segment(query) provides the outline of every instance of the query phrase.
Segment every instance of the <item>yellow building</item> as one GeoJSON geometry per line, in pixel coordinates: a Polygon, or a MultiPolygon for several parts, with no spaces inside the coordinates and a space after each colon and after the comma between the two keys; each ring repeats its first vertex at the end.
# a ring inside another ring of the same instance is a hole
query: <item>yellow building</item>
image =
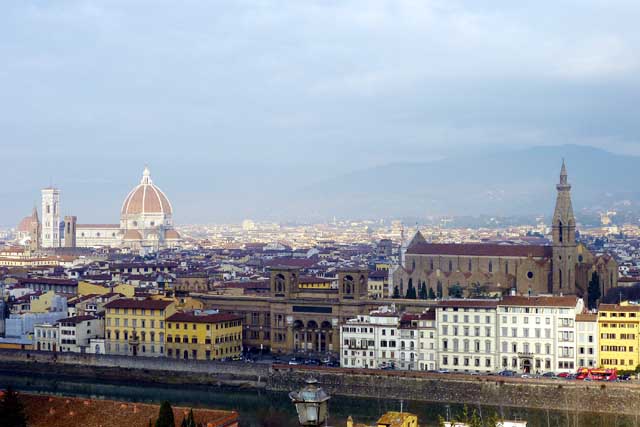
{"type": "Polygon", "coordinates": [[[303,276],[299,278],[299,287],[302,289],[322,289],[324,290],[331,289],[332,285],[332,281],[333,280],[319,277],[307,276],[303,276]]]}
{"type": "Polygon", "coordinates": [[[352,418],[348,417],[346,427],[351,427],[418,427],[418,419],[416,415],[410,413],[389,411],[380,417],[375,425],[371,426],[364,424],[354,423],[352,418]]]}
{"type": "Polygon", "coordinates": [[[133,285],[125,284],[119,284],[114,287],[105,286],[105,285],[91,283],[83,281],[79,281],[78,284],[78,295],[82,296],[85,295],[104,295],[110,293],[119,293],[127,297],[133,297],[135,293],[135,288],[133,285]]]}
{"type": "Polygon", "coordinates": [[[50,308],[51,308],[53,299],[57,294],[53,291],[49,291],[31,299],[30,304],[30,313],[44,313],[49,312],[50,308]]]}
{"type": "Polygon", "coordinates": [[[231,314],[210,314],[176,313],[166,319],[166,356],[179,359],[212,360],[240,356],[242,349],[242,318],[231,314]]]}
{"type": "Polygon", "coordinates": [[[613,304],[600,304],[598,316],[599,351],[599,362],[601,368],[615,368],[619,370],[634,370],[640,363],[640,335],[639,331],[640,321],[640,306],[623,303],[621,305],[613,304]]]}
{"type": "Polygon", "coordinates": [[[107,354],[158,357],[164,356],[165,351],[165,319],[174,314],[176,310],[174,301],[146,299],[121,298],[110,302],[105,305],[105,349],[107,354]]]}
{"type": "Polygon", "coordinates": [[[368,288],[368,293],[371,298],[379,299],[390,296],[389,290],[388,279],[388,271],[384,270],[378,270],[369,273],[368,288]]]}

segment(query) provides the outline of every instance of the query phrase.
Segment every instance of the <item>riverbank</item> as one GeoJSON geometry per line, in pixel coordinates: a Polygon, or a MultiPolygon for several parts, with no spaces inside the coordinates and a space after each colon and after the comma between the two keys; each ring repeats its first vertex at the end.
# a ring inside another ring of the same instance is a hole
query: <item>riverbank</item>
{"type": "Polygon", "coordinates": [[[171,387],[196,386],[208,391],[224,387],[239,390],[263,390],[277,392],[287,392],[299,388],[309,376],[315,376],[330,395],[383,400],[409,400],[447,404],[466,404],[472,406],[488,406],[504,408],[529,408],[574,413],[622,414],[635,417],[640,413],[640,384],[585,382],[558,380],[545,380],[395,371],[360,370],[281,365],[272,366],[237,362],[204,362],[105,356],[40,353],[16,351],[0,351],[0,373],[29,377],[54,378],[58,381],[104,382],[114,384],[157,385],[171,387]]]}

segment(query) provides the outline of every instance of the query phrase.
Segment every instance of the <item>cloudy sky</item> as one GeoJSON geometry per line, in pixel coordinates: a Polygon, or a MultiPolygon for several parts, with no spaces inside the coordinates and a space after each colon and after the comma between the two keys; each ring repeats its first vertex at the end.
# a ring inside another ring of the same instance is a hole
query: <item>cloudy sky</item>
{"type": "Polygon", "coordinates": [[[0,5],[0,141],[3,162],[0,172],[0,224],[13,224],[38,201],[40,187],[52,183],[64,189],[63,207],[81,217],[81,222],[117,221],[120,202],[139,178],[144,164],[149,164],[156,182],[181,206],[183,222],[215,220],[218,206],[230,219],[234,204],[256,189],[282,195],[293,180],[308,181],[393,161],[422,161],[476,151],[566,143],[590,145],[621,153],[640,154],[640,124],[637,101],[640,97],[640,3],[636,1],[420,1],[321,1],[7,0],[0,5]]]}

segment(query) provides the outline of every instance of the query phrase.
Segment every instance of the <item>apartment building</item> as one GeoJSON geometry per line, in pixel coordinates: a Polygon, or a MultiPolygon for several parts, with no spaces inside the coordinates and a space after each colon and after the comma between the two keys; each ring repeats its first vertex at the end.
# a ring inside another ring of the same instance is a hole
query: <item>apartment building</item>
{"type": "Polygon", "coordinates": [[[576,314],[577,353],[577,360],[576,367],[594,368],[599,367],[599,346],[598,315],[594,313],[576,314]]]}
{"type": "Polygon", "coordinates": [[[171,358],[201,360],[213,360],[240,356],[242,349],[242,317],[229,314],[215,314],[203,312],[192,312],[190,313],[175,313],[166,319],[166,356],[171,358]]]}
{"type": "Polygon", "coordinates": [[[418,369],[423,370],[433,370],[438,369],[438,356],[437,347],[438,343],[436,317],[436,310],[431,309],[419,315],[417,319],[418,327],[418,369]]]}
{"type": "Polygon", "coordinates": [[[640,306],[623,302],[622,304],[600,304],[598,315],[599,355],[599,365],[603,368],[614,368],[622,370],[634,370],[640,363],[639,351],[640,345],[640,306]]]}
{"type": "Polygon", "coordinates": [[[576,369],[576,315],[583,312],[584,306],[582,299],[572,296],[538,296],[534,297],[522,296],[506,296],[497,305],[499,329],[498,344],[500,367],[525,373],[550,371],[571,372],[576,369]]]}
{"type": "Polygon", "coordinates": [[[458,299],[441,301],[436,308],[436,319],[438,327],[438,368],[459,372],[491,372],[497,369],[496,353],[497,329],[496,309],[498,304],[496,300],[478,299],[458,299]]]}
{"type": "Polygon", "coordinates": [[[103,319],[89,315],[84,316],[78,316],[62,319],[57,322],[59,329],[59,347],[61,352],[69,352],[82,353],[95,352],[89,349],[90,343],[92,339],[99,339],[104,338],[104,324],[103,319]]]}
{"type": "Polygon", "coordinates": [[[393,308],[382,308],[367,315],[359,315],[355,318],[347,320],[340,328],[341,337],[340,354],[340,362],[342,367],[355,368],[367,368],[374,369],[395,366],[397,362],[399,347],[399,316],[393,308]]]}
{"type": "Polygon", "coordinates": [[[105,350],[107,354],[158,357],[165,356],[165,319],[175,313],[176,309],[174,301],[165,300],[145,299],[121,298],[105,304],[106,333],[105,350]]]}

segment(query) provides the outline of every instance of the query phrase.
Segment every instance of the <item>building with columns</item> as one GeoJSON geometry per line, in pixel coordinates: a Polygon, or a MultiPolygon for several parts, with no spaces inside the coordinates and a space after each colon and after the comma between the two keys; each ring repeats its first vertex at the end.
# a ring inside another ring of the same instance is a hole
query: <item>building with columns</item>
{"type": "Polygon", "coordinates": [[[423,283],[439,297],[447,297],[450,289],[458,285],[464,290],[464,296],[478,296],[478,292],[506,295],[513,290],[519,295],[556,294],[586,296],[588,284],[593,272],[598,272],[603,296],[609,288],[617,287],[618,267],[612,256],[592,254],[583,244],[576,241],[576,222],[572,206],[569,181],[566,167],[563,161],[559,182],[556,186],[557,194],[552,226],[552,245],[494,244],[463,243],[459,244],[441,244],[428,242],[418,230],[404,251],[403,261],[393,272],[392,282],[403,296],[409,286],[419,288],[423,283]]]}

